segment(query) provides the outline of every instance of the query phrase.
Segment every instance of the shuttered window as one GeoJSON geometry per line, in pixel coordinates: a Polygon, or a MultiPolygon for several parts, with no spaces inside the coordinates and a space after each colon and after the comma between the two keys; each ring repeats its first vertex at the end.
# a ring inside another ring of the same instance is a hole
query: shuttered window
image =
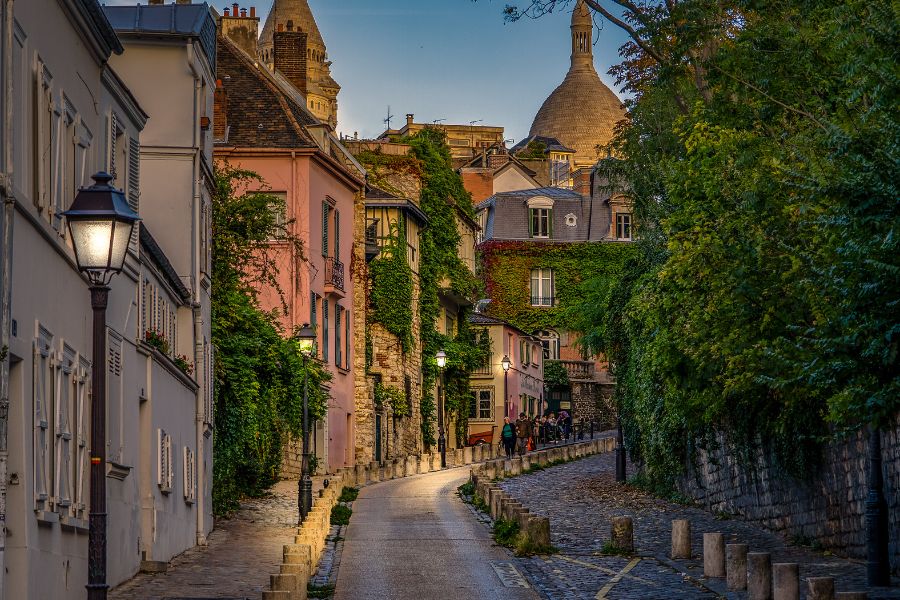
{"type": "Polygon", "coordinates": [[[350,315],[349,311],[345,311],[345,368],[349,370],[350,368],[350,315]]]}
{"type": "MultiPolygon", "coordinates": [[[[127,200],[130,207],[134,212],[139,213],[140,181],[140,142],[136,139],[131,137],[128,141],[127,189],[127,200]]],[[[130,249],[136,252],[137,248],[139,227],[133,227],[132,236],[130,242],[130,249]]]]}
{"type": "Polygon", "coordinates": [[[340,260],[340,214],[338,210],[334,210],[334,255],[335,260],[340,260]]]}
{"type": "Polygon", "coordinates": [[[183,450],[183,496],[186,503],[191,504],[195,503],[196,497],[197,486],[196,479],[196,469],[194,452],[189,448],[186,445],[183,450]]]}
{"type": "Polygon", "coordinates": [[[34,345],[33,372],[33,401],[34,429],[33,433],[34,453],[34,492],[35,510],[47,511],[50,507],[51,472],[50,431],[51,402],[54,392],[53,387],[54,379],[52,375],[55,355],[51,347],[52,335],[41,327],[34,345]]]}
{"type": "MultiPolygon", "coordinates": [[[[317,313],[318,311],[318,296],[315,292],[311,292],[311,296],[310,301],[311,301],[310,314],[310,324],[318,339],[317,313]]],[[[316,356],[318,356],[318,343],[316,343],[312,353],[316,356]]]]}
{"type": "Polygon", "coordinates": [[[326,258],[329,254],[329,212],[331,208],[329,203],[323,200],[322,205],[322,255],[326,258]]]}
{"type": "Polygon", "coordinates": [[[164,429],[158,429],[158,454],[157,483],[161,491],[167,494],[171,492],[174,478],[174,471],[171,436],[164,429]]]}
{"type": "Polygon", "coordinates": [[[342,360],[342,349],[341,336],[342,316],[343,308],[339,305],[335,304],[335,365],[341,367],[343,363],[342,360]]]}
{"type": "Polygon", "coordinates": [[[322,348],[322,357],[323,361],[328,362],[329,340],[329,301],[324,297],[322,302],[323,310],[323,325],[322,348]]]}

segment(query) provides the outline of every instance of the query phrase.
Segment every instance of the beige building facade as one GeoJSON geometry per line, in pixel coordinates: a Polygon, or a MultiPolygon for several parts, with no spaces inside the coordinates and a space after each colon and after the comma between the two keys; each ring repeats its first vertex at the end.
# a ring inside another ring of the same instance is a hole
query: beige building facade
{"type": "Polygon", "coordinates": [[[90,511],[88,477],[90,428],[92,345],[91,311],[87,280],[77,271],[63,213],[95,171],[108,170],[148,226],[136,229],[121,273],[112,279],[107,318],[107,417],[108,583],[115,585],[133,576],[146,561],[166,561],[202,540],[211,527],[209,479],[201,476],[211,472],[212,395],[196,317],[210,306],[197,291],[201,278],[191,279],[192,241],[199,225],[192,217],[192,177],[185,178],[169,206],[154,206],[141,141],[148,122],[148,108],[107,61],[125,49],[98,2],[91,0],[33,0],[3,4],[5,47],[13,49],[0,68],[4,102],[2,172],[2,299],[0,305],[3,357],[0,421],[0,482],[0,526],[0,596],[5,600],[30,598],[82,599],[87,581],[87,516],[90,511]],[[185,239],[163,239],[166,228],[187,222],[190,228],[185,239]]]}

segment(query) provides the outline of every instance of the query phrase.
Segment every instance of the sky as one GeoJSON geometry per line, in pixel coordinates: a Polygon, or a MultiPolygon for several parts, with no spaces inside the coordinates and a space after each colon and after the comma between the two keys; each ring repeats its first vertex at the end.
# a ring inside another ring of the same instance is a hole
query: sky
{"type": "MultiPolygon", "coordinates": [[[[504,126],[505,138],[517,141],[525,137],[542,102],[562,80],[568,68],[570,51],[569,22],[572,3],[536,20],[527,19],[505,24],[502,12],[506,3],[524,6],[526,0],[308,0],[327,47],[334,79],[341,85],[337,130],[345,136],[375,137],[384,130],[389,105],[394,128],[403,125],[406,113],[414,113],[416,122],[431,122],[442,118],[447,123],[504,126]]],[[[618,61],[617,49],[625,40],[625,34],[597,16],[594,34],[595,67],[606,84],[622,97],[606,70],[618,61]]],[[[241,7],[256,6],[262,27],[273,0],[242,0],[241,7]]],[[[107,5],[134,5],[135,0],[100,0],[107,5]]],[[[211,0],[217,10],[232,6],[230,1],[211,0]]]]}

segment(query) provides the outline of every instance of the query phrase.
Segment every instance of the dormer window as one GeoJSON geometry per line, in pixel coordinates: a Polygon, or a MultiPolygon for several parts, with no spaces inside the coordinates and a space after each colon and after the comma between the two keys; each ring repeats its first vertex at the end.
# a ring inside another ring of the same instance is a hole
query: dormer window
{"type": "Polygon", "coordinates": [[[529,234],[531,238],[552,238],[552,213],[553,201],[546,197],[535,197],[528,200],[529,220],[529,234]]]}

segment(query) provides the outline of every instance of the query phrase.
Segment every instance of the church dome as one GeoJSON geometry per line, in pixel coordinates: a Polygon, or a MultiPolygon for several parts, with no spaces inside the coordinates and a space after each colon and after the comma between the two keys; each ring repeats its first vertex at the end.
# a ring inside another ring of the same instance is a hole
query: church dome
{"type": "Polygon", "coordinates": [[[571,66],[563,82],[553,91],[540,108],[533,122],[529,135],[555,138],[576,151],[575,162],[577,166],[593,165],[599,157],[597,147],[607,144],[613,138],[615,125],[626,117],[626,112],[621,102],[610,88],[602,82],[594,67],[591,41],[593,24],[584,0],[579,0],[573,12],[572,23],[572,53],[571,66]]]}

